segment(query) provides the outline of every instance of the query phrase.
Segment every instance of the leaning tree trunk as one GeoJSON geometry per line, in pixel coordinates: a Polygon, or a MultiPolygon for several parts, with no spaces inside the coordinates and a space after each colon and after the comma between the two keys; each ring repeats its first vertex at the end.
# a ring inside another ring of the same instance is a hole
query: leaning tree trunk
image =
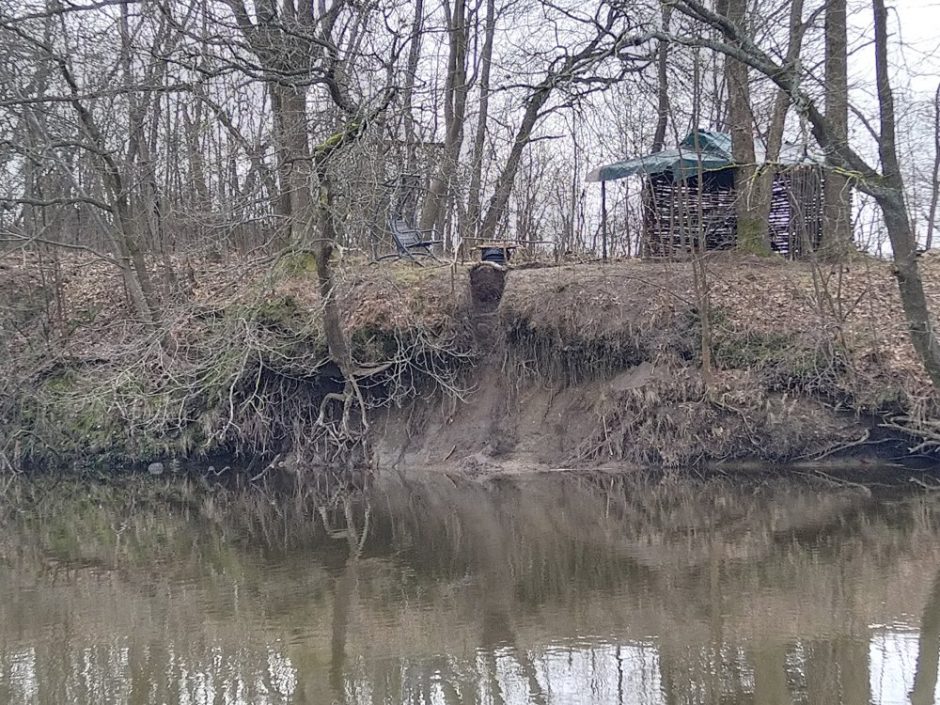
{"type": "Polygon", "coordinates": [[[876,78],[880,113],[880,132],[879,149],[883,170],[884,189],[874,195],[883,215],[893,253],[896,278],[913,345],[922,359],[926,370],[936,389],[940,389],[940,347],[930,315],[917,260],[917,245],[904,198],[904,187],[899,166],[896,145],[896,127],[893,97],[889,77],[887,35],[887,15],[884,0],[872,0],[874,17],[876,78]]]}
{"type": "Polygon", "coordinates": [[[526,98],[523,118],[516,132],[509,155],[496,181],[494,192],[489,202],[480,231],[483,238],[492,238],[507,206],[524,149],[531,140],[534,128],[543,114],[543,109],[556,86],[569,82],[578,75],[593,70],[597,63],[623,47],[619,39],[610,47],[600,47],[603,41],[610,38],[612,16],[609,14],[607,27],[598,27],[599,33],[578,52],[566,55],[564,59],[554,63],[543,79],[526,98]]]}
{"type": "Polygon", "coordinates": [[[495,0],[487,0],[487,13],[484,32],[484,42],[480,59],[479,108],[471,160],[471,176],[468,194],[467,219],[467,234],[478,235],[481,209],[482,173],[489,107],[491,66],[496,22],[495,0]]]}
{"type": "Polygon", "coordinates": [[[506,209],[524,149],[529,142],[534,128],[541,114],[541,109],[550,97],[551,87],[543,84],[529,97],[523,119],[516,133],[511,150],[503,168],[497,179],[494,193],[489,202],[480,230],[480,237],[491,240],[495,235],[497,227],[506,209]]]}

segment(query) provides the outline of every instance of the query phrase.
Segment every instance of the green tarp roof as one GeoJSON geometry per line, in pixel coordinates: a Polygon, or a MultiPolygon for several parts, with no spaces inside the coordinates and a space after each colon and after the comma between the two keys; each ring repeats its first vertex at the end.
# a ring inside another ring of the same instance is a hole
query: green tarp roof
{"type": "MultiPolygon", "coordinates": [[[[731,154],[731,137],[726,133],[704,130],[698,130],[698,140],[700,153],[696,154],[695,143],[696,139],[695,132],[690,133],[682,140],[677,148],[665,150],[649,155],[601,166],[588,174],[587,181],[594,182],[615,180],[638,174],[654,174],[670,172],[684,179],[695,175],[698,171],[700,162],[703,172],[723,169],[733,165],[731,154]]],[[[792,145],[785,145],[781,152],[779,162],[793,164],[818,161],[808,155],[805,150],[792,145]]],[[[757,153],[764,152],[755,145],[757,153]]]]}

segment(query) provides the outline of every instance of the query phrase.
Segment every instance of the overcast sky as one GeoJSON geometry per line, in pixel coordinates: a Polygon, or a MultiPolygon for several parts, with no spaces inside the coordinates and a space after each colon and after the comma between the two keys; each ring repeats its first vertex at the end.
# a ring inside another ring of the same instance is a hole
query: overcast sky
{"type": "MultiPolygon", "coordinates": [[[[896,89],[903,90],[905,82],[917,93],[933,94],[940,78],[940,0],[885,0],[890,8],[889,41],[897,50],[894,54],[896,89]]],[[[872,34],[872,13],[870,0],[850,0],[850,23],[854,30],[856,51],[852,58],[852,73],[858,82],[873,81],[874,75],[873,51],[870,45],[872,34]]]]}

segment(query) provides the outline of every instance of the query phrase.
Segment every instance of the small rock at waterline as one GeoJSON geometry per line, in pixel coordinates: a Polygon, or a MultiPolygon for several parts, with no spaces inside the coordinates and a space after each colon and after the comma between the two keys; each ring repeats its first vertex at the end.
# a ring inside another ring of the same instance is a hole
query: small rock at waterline
{"type": "Polygon", "coordinates": [[[161,475],[164,471],[164,464],[160,462],[154,462],[149,464],[147,470],[149,474],[154,475],[161,475]]]}

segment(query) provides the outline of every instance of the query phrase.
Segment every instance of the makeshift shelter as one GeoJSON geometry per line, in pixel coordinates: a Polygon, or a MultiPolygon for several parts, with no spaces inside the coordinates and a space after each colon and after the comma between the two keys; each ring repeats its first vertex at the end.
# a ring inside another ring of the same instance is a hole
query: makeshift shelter
{"type": "MultiPolygon", "coordinates": [[[[736,243],[735,201],[739,197],[734,188],[735,167],[731,155],[731,136],[725,133],[699,130],[685,137],[676,148],[599,167],[587,175],[588,182],[601,182],[606,255],[606,182],[636,175],[643,177],[641,197],[643,229],[641,252],[644,256],[667,257],[689,252],[703,237],[705,250],[732,249],[736,243]]],[[[772,201],[768,220],[771,249],[793,258],[818,247],[822,232],[824,171],[821,159],[809,153],[806,148],[785,143],[773,167],[772,201]]],[[[758,163],[763,163],[763,148],[755,145],[758,163]]]]}

